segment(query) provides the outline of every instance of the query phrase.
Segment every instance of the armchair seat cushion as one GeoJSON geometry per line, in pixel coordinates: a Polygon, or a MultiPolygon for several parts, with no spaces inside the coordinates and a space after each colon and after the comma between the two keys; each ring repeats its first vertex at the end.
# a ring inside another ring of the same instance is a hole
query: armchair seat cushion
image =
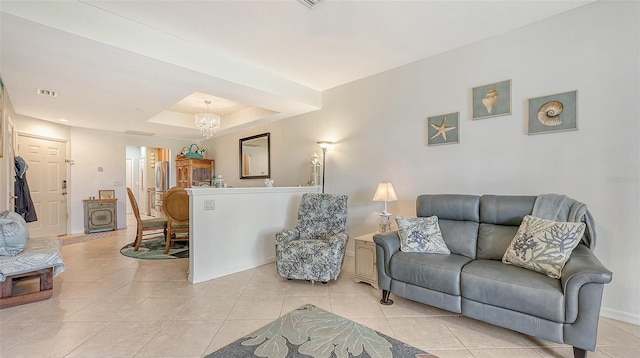
{"type": "Polygon", "coordinates": [[[511,310],[543,318],[552,321],[561,323],[565,321],[565,303],[560,281],[539,273],[515,266],[505,265],[498,261],[492,260],[476,260],[465,266],[462,270],[461,278],[462,294],[467,299],[486,304],[494,304],[499,301],[501,307],[511,310]]]}
{"type": "Polygon", "coordinates": [[[280,272],[286,272],[286,277],[294,279],[309,279],[314,278],[319,281],[328,281],[331,279],[330,268],[341,265],[341,262],[333,262],[330,255],[331,249],[328,241],[324,240],[297,240],[289,242],[282,254],[278,257],[277,266],[280,272]]]}

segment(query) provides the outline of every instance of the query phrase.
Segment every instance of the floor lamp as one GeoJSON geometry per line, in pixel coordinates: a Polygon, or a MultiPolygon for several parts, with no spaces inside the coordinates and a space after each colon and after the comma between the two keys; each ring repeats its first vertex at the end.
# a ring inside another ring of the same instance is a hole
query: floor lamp
{"type": "Polygon", "coordinates": [[[333,143],[334,142],[328,141],[320,141],[316,143],[321,147],[323,155],[322,158],[322,193],[325,193],[325,162],[326,152],[328,148],[330,148],[333,143]]]}

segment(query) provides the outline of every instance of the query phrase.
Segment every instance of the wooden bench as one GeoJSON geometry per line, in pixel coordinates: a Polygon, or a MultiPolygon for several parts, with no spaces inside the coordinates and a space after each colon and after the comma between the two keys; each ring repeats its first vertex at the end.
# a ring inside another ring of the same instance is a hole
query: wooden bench
{"type": "Polygon", "coordinates": [[[53,267],[39,270],[10,276],[7,276],[4,282],[1,282],[1,286],[0,309],[37,301],[45,300],[51,297],[53,293],[53,267]],[[40,282],[39,284],[40,288],[39,291],[21,294],[14,296],[13,293],[13,288],[14,280],[24,279],[35,278],[39,278],[40,282]]]}
{"type": "Polygon", "coordinates": [[[55,238],[40,238],[36,239],[29,239],[23,252],[15,256],[0,256],[0,280],[5,279],[0,282],[0,309],[38,301],[45,300],[51,297],[53,293],[53,278],[65,270],[65,266],[61,254],[61,243],[59,239],[55,238]],[[34,292],[30,292],[19,294],[14,294],[14,285],[19,281],[27,280],[28,279],[39,279],[39,290],[34,292]]]}

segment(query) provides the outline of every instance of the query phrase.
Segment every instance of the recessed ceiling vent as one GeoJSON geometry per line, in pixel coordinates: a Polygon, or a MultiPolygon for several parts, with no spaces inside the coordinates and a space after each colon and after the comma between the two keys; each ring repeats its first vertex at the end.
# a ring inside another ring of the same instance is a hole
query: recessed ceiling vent
{"type": "Polygon", "coordinates": [[[319,3],[320,0],[297,0],[306,6],[311,9],[312,8],[319,3]]]}
{"type": "Polygon", "coordinates": [[[57,97],[57,92],[55,91],[43,89],[37,89],[37,94],[40,95],[51,97],[57,97]]]}
{"type": "Polygon", "coordinates": [[[143,131],[126,130],[124,133],[128,134],[144,136],[154,136],[155,134],[156,133],[142,132],[143,131]]]}

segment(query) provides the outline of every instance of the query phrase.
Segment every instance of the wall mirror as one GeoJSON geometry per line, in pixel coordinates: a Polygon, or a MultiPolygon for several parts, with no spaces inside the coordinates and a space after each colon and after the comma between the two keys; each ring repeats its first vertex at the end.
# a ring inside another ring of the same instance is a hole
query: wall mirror
{"type": "Polygon", "coordinates": [[[249,179],[270,178],[270,133],[264,133],[253,136],[239,139],[240,167],[240,179],[249,179]]]}

